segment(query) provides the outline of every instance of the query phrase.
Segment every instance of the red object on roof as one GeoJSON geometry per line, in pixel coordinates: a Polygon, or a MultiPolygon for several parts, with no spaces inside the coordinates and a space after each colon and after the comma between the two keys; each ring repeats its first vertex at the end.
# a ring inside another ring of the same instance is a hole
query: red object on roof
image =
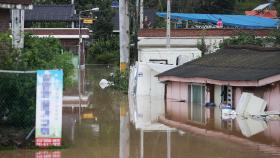
{"type": "Polygon", "coordinates": [[[263,10],[261,11],[253,10],[251,11],[245,11],[245,14],[249,16],[257,16],[269,18],[277,18],[277,11],[275,10],[263,10]]]}

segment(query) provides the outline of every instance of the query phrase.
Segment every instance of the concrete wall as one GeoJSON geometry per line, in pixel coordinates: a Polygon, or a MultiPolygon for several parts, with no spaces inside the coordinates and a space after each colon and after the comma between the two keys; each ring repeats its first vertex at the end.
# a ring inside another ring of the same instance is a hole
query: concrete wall
{"type": "Polygon", "coordinates": [[[10,13],[9,9],[0,9],[0,32],[3,32],[8,31],[9,27],[10,19],[10,13]]]}

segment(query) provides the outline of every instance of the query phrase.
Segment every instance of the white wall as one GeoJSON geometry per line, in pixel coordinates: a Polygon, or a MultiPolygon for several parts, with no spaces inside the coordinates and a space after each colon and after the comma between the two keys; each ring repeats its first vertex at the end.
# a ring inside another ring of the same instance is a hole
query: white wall
{"type": "Polygon", "coordinates": [[[141,48],[143,49],[139,49],[138,56],[138,61],[141,62],[150,62],[151,59],[163,60],[167,60],[169,65],[170,64],[176,65],[176,61],[178,56],[182,55],[187,57],[188,61],[190,61],[197,58],[201,56],[201,51],[196,48],[168,48],[170,49],[164,48],[141,48]]]}
{"type": "MultiPolygon", "coordinates": [[[[139,49],[148,48],[165,48],[166,46],[166,38],[164,37],[139,37],[139,40],[138,45],[139,49]]],[[[180,48],[197,47],[197,43],[200,42],[203,37],[180,37],[177,38],[171,38],[171,47],[176,48],[180,48]]],[[[210,52],[214,52],[222,41],[227,38],[231,38],[228,36],[206,36],[208,37],[204,37],[206,45],[210,47],[209,48],[210,52]]]]}

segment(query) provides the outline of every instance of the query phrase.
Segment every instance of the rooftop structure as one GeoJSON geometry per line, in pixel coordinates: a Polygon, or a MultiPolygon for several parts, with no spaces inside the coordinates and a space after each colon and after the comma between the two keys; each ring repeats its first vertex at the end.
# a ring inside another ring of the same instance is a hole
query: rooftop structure
{"type": "Polygon", "coordinates": [[[195,80],[200,83],[205,83],[225,85],[240,86],[261,86],[275,82],[280,80],[280,66],[279,62],[280,58],[280,49],[276,48],[267,48],[245,47],[228,47],[230,48],[221,49],[214,53],[205,56],[184,64],[178,67],[162,73],[157,76],[162,77],[163,80],[168,80],[168,76],[175,78],[180,78],[190,82],[191,80],[195,80]]]}
{"type": "MultiPolygon", "coordinates": [[[[206,23],[212,25],[218,24],[217,23],[219,19],[221,19],[225,27],[241,28],[248,29],[272,28],[276,28],[278,25],[278,20],[255,16],[240,15],[236,15],[216,14],[202,14],[182,13],[171,13],[171,20],[177,21],[181,20],[188,21],[192,21],[195,23],[199,22],[206,23]]],[[[160,17],[166,18],[166,13],[162,12],[160,12],[156,14],[160,17]]]]}

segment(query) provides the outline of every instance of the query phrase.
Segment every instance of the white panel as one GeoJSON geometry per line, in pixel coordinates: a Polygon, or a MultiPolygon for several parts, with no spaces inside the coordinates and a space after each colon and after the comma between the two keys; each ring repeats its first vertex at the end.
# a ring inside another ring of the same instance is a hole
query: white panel
{"type": "Polygon", "coordinates": [[[238,105],[236,109],[237,114],[241,114],[245,115],[249,114],[250,115],[259,115],[263,113],[264,113],[265,108],[267,103],[266,101],[260,98],[255,96],[251,93],[242,93],[242,95],[239,101],[238,105]]]}
{"type": "Polygon", "coordinates": [[[150,90],[151,86],[150,84],[151,78],[150,69],[148,65],[141,64],[139,63],[138,71],[137,76],[138,74],[137,79],[138,77],[137,82],[137,90],[136,94],[139,95],[148,95],[150,94],[150,90]]]}
{"type": "Polygon", "coordinates": [[[245,113],[247,114],[254,115],[260,115],[262,112],[263,114],[267,103],[266,102],[266,101],[253,95],[251,96],[253,97],[251,97],[246,109],[245,113]]]}

